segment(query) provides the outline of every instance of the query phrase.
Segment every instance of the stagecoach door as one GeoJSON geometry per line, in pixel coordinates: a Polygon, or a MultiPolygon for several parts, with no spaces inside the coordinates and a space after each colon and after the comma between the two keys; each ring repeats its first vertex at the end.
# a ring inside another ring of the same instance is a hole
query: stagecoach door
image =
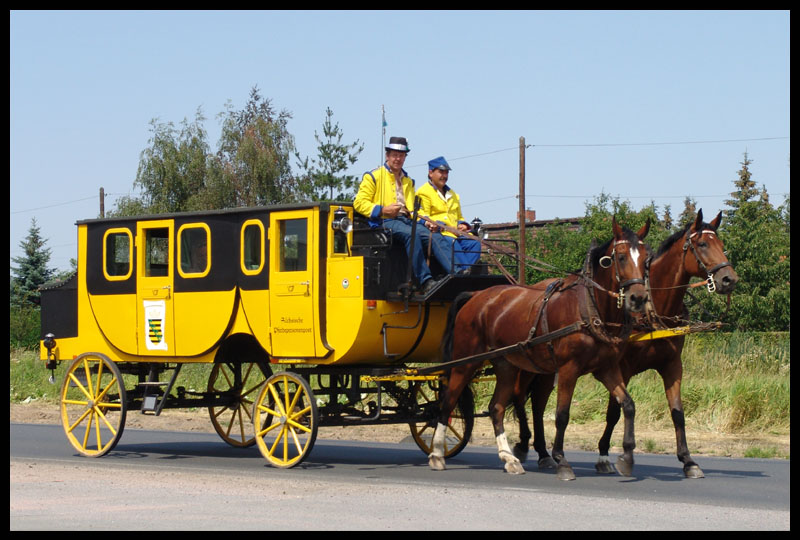
{"type": "Polygon", "coordinates": [[[173,317],[174,245],[172,221],[148,221],[138,223],[136,243],[137,255],[137,343],[139,355],[158,356],[174,356],[176,343],[173,317]]]}
{"type": "Polygon", "coordinates": [[[314,252],[313,229],[314,214],[310,209],[285,212],[272,212],[270,219],[270,279],[270,327],[273,357],[315,357],[315,330],[314,313],[315,299],[313,281],[316,262],[312,256],[314,252]]]}

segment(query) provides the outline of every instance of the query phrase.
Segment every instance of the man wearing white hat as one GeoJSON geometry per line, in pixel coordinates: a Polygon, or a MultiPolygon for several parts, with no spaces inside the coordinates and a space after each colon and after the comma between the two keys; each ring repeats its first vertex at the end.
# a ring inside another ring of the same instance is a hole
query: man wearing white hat
{"type": "MultiPolygon", "coordinates": [[[[412,224],[410,218],[413,212],[414,196],[414,182],[402,168],[409,150],[406,137],[390,137],[389,143],[386,147],[386,161],[384,165],[364,174],[354,201],[355,210],[368,218],[369,225],[374,228],[383,227],[390,231],[393,238],[397,238],[403,242],[410,258],[412,224]]],[[[419,292],[424,295],[436,286],[437,282],[432,275],[424,254],[424,248],[432,239],[430,232],[424,226],[417,226],[414,244],[413,271],[420,287],[419,292]]],[[[432,252],[444,269],[450,273],[451,264],[446,244],[441,242],[441,235],[432,235],[440,237],[433,240],[432,252]]]]}

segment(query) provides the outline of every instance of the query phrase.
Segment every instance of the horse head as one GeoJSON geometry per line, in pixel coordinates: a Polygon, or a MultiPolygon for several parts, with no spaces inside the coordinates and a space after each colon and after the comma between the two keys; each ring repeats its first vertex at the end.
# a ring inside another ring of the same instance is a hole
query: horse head
{"type": "Polygon", "coordinates": [[[721,223],[722,214],[721,210],[710,223],[703,223],[702,209],[700,209],[693,224],[686,229],[684,247],[684,269],[690,275],[708,279],[708,285],[709,291],[724,294],[732,292],[738,280],[738,276],[726,256],[724,245],[715,232],[721,223]],[[695,257],[686,256],[690,250],[695,257]]]}
{"type": "Polygon", "coordinates": [[[649,248],[643,241],[649,231],[650,223],[649,218],[643,227],[636,233],[619,225],[614,215],[612,222],[613,238],[598,249],[600,256],[598,260],[600,268],[596,274],[596,278],[600,284],[604,282],[610,286],[609,290],[616,290],[619,295],[618,307],[623,307],[626,311],[636,313],[643,311],[648,296],[644,279],[645,261],[649,253],[649,248]]]}

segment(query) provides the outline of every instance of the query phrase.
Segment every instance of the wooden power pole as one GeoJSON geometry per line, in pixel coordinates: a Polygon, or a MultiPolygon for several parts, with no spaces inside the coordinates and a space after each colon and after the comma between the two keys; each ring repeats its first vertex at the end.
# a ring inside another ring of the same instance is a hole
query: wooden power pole
{"type": "Polygon", "coordinates": [[[100,187],[99,193],[100,211],[100,217],[104,219],[104,188],[100,187]]]}
{"type": "Polygon", "coordinates": [[[524,259],[526,251],[526,231],[525,226],[526,216],[525,193],[525,138],[520,136],[519,157],[519,230],[520,234],[519,249],[519,272],[518,283],[521,285],[526,285],[526,279],[524,259]]]}

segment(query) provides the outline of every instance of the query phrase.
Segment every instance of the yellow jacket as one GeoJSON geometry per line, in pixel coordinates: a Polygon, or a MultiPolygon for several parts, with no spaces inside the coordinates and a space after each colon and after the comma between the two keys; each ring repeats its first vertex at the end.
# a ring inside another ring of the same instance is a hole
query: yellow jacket
{"type": "MultiPolygon", "coordinates": [[[[383,207],[398,202],[395,185],[395,177],[385,164],[364,174],[354,201],[354,207],[357,212],[369,218],[370,227],[379,227],[382,222],[381,214],[383,207]]],[[[414,180],[409,177],[403,169],[401,182],[405,199],[405,204],[410,213],[413,213],[414,197],[414,180]]]]}
{"type": "MultiPolygon", "coordinates": [[[[419,215],[428,217],[433,221],[443,223],[448,226],[456,228],[459,223],[465,223],[469,228],[469,223],[463,218],[459,197],[449,186],[445,185],[445,195],[443,196],[429,180],[417,190],[416,195],[420,197],[421,202],[419,215]]],[[[442,231],[442,234],[452,237],[456,236],[450,232],[442,231]]]]}

